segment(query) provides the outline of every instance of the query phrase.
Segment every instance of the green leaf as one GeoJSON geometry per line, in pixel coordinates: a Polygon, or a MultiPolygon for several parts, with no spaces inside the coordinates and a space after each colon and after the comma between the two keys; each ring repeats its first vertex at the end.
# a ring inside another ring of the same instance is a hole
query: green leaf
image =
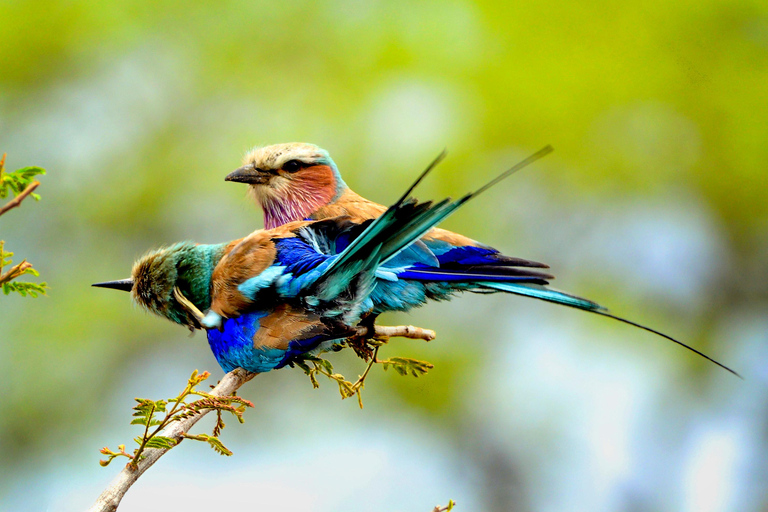
{"type": "Polygon", "coordinates": [[[305,372],[305,374],[309,375],[312,370],[309,367],[304,361],[298,360],[294,360],[293,363],[305,372]]]}
{"type": "Polygon", "coordinates": [[[231,456],[232,452],[224,446],[222,442],[218,438],[218,437],[205,434],[199,434],[195,435],[187,434],[183,434],[184,438],[189,439],[206,442],[216,451],[222,455],[231,456]]]}
{"type": "Polygon", "coordinates": [[[168,449],[175,447],[174,446],[178,443],[172,438],[156,435],[147,440],[145,447],[149,448],[168,449]]]}
{"type": "MultiPolygon", "coordinates": [[[[221,416],[221,412],[231,412],[242,424],[244,410],[254,405],[249,401],[236,395],[226,396],[217,396],[197,390],[193,387],[211,376],[208,372],[199,373],[194,371],[185,388],[177,397],[164,400],[154,400],[142,398],[135,398],[136,404],[133,408],[131,424],[145,426],[144,433],[133,439],[139,446],[132,455],[125,453],[123,444],[119,446],[120,454],[105,448],[100,452],[110,457],[119,455],[129,457],[133,466],[145,457],[143,453],[145,448],[170,449],[179,443],[172,438],[160,435],[147,435],[149,427],[164,425],[171,421],[195,416],[205,410],[215,410],[217,414],[217,422],[214,428],[214,436],[203,434],[198,435],[182,434],[183,438],[207,442],[214,450],[223,455],[232,454],[217,437],[225,426],[221,416]],[[191,395],[197,395],[203,397],[188,404],[184,401],[191,395]],[[155,418],[158,413],[165,413],[162,420],[155,418]],[[169,402],[175,405],[169,407],[169,402]]],[[[111,458],[99,463],[103,465],[109,464],[111,458]]]]}
{"type": "Polygon", "coordinates": [[[34,176],[39,175],[45,175],[46,173],[45,169],[39,167],[33,166],[28,166],[9,173],[9,175],[18,175],[21,179],[31,180],[34,176]]]}
{"type": "Polygon", "coordinates": [[[425,374],[435,366],[430,363],[425,361],[423,361],[407,358],[395,357],[382,362],[385,371],[391,366],[399,375],[404,376],[411,375],[414,377],[418,377],[425,374]]]}
{"type": "MultiPolygon", "coordinates": [[[[132,425],[141,425],[146,426],[147,424],[147,417],[143,416],[145,417],[141,417],[133,419],[130,423],[132,425]]],[[[162,422],[161,420],[157,420],[153,419],[149,422],[149,426],[155,426],[161,424],[162,422]]]]}
{"type": "Polygon", "coordinates": [[[317,362],[330,374],[334,373],[333,372],[333,367],[330,361],[329,361],[325,359],[321,359],[317,362]]]}
{"type": "MultiPolygon", "coordinates": [[[[38,167],[27,167],[11,172],[0,174],[0,198],[6,198],[10,190],[16,195],[22,192],[33,180],[35,176],[45,174],[45,170],[38,167]]],[[[32,194],[35,198],[39,200],[39,196],[32,194]]]]}
{"type": "Polygon", "coordinates": [[[7,295],[11,292],[16,292],[25,297],[28,293],[31,297],[36,297],[40,294],[45,295],[46,293],[47,283],[40,283],[18,282],[15,281],[3,283],[3,292],[7,295]]]}
{"type": "Polygon", "coordinates": [[[199,435],[218,453],[225,456],[231,456],[232,452],[227,448],[225,446],[217,437],[211,436],[204,434],[199,435]]]}

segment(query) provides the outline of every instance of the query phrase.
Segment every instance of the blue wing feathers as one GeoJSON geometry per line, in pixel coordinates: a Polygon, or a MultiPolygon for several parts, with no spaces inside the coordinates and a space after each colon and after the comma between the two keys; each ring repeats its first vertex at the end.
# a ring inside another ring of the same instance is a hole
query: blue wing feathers
{"type": "Polygon", "coordinates": [[[275,240],[276,250],[277,248],[276,262],[286,267],[286,273],[290,273],[296,275],[300,275],[306,273],[325,261],[332,256],[319,252],[303,238],[296,237],[294,238],[284,238],[275,240]]]}

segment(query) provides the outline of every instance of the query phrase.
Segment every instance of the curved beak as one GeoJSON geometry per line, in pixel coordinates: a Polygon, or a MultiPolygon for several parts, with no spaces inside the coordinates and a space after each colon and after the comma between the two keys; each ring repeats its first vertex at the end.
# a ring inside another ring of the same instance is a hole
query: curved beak
{"type": "Polygon", "coordinates": [[[256,168],[252,163],[248,165],[244,166],[237,169],[225,177],[225,181],[236,182],[250,184],[267,184],[271,175],[271,174],[256,168]]]}
{"type": "Polygon", "coordinates": [[[127,279],[91,284],[95,287],[100,287],[109,288],[131,292],[134,282],[132,278],[128,278],[127,279]]]}

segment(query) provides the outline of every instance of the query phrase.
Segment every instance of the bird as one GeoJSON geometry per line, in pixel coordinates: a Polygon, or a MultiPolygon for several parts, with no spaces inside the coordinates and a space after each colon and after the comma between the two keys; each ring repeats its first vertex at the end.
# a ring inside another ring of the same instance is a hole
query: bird
{"type": "MultiPolygon", "coordinates": [[[[284,366],[305,355],[324,351],[357,332],[355,326],[362,317],[393,309],[407,310],[423,303],[429,298],[442,298],[467,287],[464,282],[445,283],[424,273],[436,257],[417,239],[469,198],[459,202],[420,203],[408,197],[413,186],[385,214],[374,220],[356,221],[347,216],[319,221],[296,221],[268,230],[257,230],[246,238],[219,244],[201,244],[182,242],[147,253],[134,264],[130,278],[93,285],[131,292],[134,301],[148,311],[191,329],[206,328],[209,344],[222,369],[229,371],[237,367],[260,373],[284,366]],[[414,272],[413,278],[399,282],[396,274],[406,270],[414,272]],[[395,286],[400,297],[394,307],[386,295],[395,295],[395,286]]],[[[499,265],[494,276],[473,276],[488,280],[516,279],[526,282],[546,283],[546,274],[536,275],[525,269],[515,269],[514,264],[526,261],[497,255],[489,260],[499,265]]],[[[457,267],[476,267],[474,260],[467,264],[457,261],[457,267]]],[[[440,161],[440,156],[422,175],[419,180],[440,161]]]]}
{"type": "MultiPolygon", "coordinates": [[[[244,157],[244,165],[226,176],[225,181],[247,184],[249,193],[264,213],[264,228],[270,229],[294,220],[320,220],[340,216],[347,216],[358,222],[380,216],[388,207],[361,197],[346,185],[337,166],[327,151],[313,144],[305,143],[283,143],[253,149],[244,157]]],[[[427,236],[425,240],[435,240],[435,245],[445,242],[454,246],[479,245],[476,241],[462,235],[435,227],[427,236]]]]}
{"type": "Polygon", "coordinates": [[[213,354],[225,372],[240,367],[260,374],[337,347],[355,333],[357,325],[385,311],[406,311],[432,300],[448,300],[458,292],[505,292],[533,297],[614,318],[662,336],[685,347],[733,373],[729,368],[687,345],[660,332],[613,315],[598,303],[547,287],[552,276],[542,270],[547,265],[507,256],[484,245],[458,246],[429,237],[436,225],[470,200],[519,169],[551,151],[548,146],[457,201],[419,202],[409,196],[415,187],[445,155],[441,154],[396,202],[373,220],[346,215],[320,220],[295,220],[270,229],[258,230],[242,239],[219,245],[198,245],[187,242],[149,253],[135,264],[130,279],[94,285],[131,291],[134,300],[148,310],[188,327],[205,329],[213,354]]]}
{"type": "MultiPolygon", "coordinates": [[[[266,229],[273,228],[285,223],[301,219],[320,220],[343,215],[359,221],[376,218],[386,210],[385,206],[362,197],[347,186],[329,152],[312,143],[292,142],[252,148],[243,159],[243,165],[227,175],[225,181],[248,184],[248,193],[262,210],[266,229]]],[[[481,254],[488,250],[501,254],[494,249],[461,234],[434,227],[420,240],[433,251],[442,269],[451,265],[457,253],[472,252],[474,247],[481,254]]],[[[498,284],[498,290],[579,308],[579,305],[560,300],[559,296],[532,287],[498,284]]],[[[683,344],[675,339],[647,327],[609,313],[606,308],[593,308],[591,311],[664,337],[678,344],[683,344]]],[[[545,264],[517,258],[517,265],[539,268],[550,268],[545,264]]],[[[505,175],[488,184],[493,185],[505,175]]],[[[551,147],[546,147],[544,153],[551,151],[551,147]]]]}

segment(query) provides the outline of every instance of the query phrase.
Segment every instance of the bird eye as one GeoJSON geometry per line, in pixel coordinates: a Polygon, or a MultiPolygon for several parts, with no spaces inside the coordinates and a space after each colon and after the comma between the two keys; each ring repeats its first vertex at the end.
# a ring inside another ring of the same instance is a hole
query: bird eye
{"type": "Polygon", "coordinates": [[[282,169],[287,172],[292,173],[296,172],[297,171],[301,168],[301,164],[299,161],[295,160],[290,160],[283,165],[282,169]]]}

